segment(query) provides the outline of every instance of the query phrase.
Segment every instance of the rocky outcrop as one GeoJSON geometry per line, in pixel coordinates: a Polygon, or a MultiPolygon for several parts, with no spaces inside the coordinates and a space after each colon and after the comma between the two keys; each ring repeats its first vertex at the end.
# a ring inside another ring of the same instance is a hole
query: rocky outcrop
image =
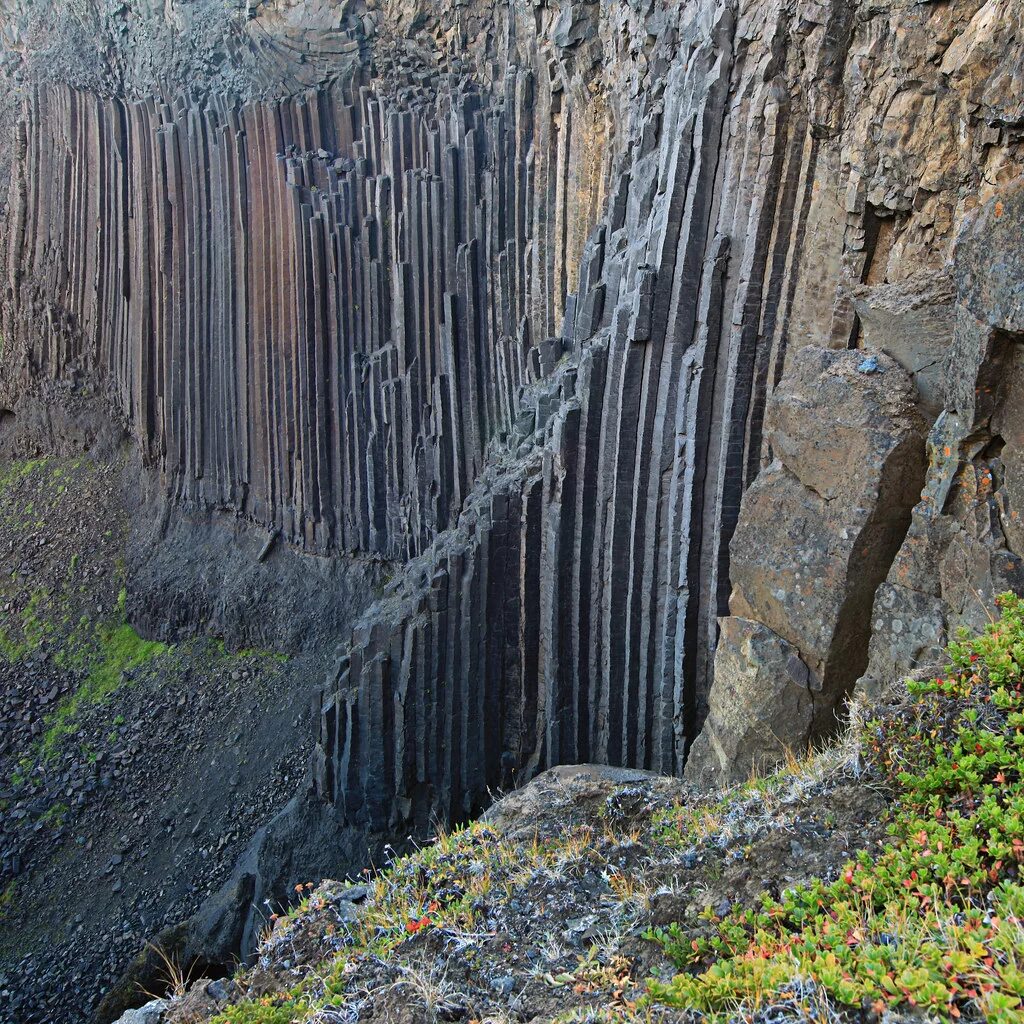
{"type": "Polygon", "coordinates": [[[677,774],[707,719],[692,770],[707,757],[711,779],[827,733],[858,675],[879,679],[921,656],[895,622],[921,624],[928,649],[1016,572],[1016,494],[1018,267],[990,253],[1013,252],[1021,215],[1010,187],[1023,171],[1020,46],[1024,14],[1011,0],[928,3],[785,0],[536,0],[532,3],[276,0],[215,12],[205,3],[97,3],[84,24],[7,0],[7,77],[18,105],[4,236],[2,420],[15,432],[26,410],[91,393],[108,402],[142,452],[159,498],[196,523],[239,518],[266,529],[268,539],[335,562],[384,561],[393,579],[375,601],[337,639],[335,666],[317,705],[311,796],[339,828],[393,837],[481,810],[493,793],[558,762],[599,761],[677,774]],[[950,279],[954,240],[984,205],[960,250],[950,279]],[[923,434],[934,421],[925,501],[923,434]]]}
{"type": "Polygon", "coordinates": [[[911,374],[918,393],[918,404],[922,414],[932,421],[941,412],[945,393],[945,363],[953,335],[955,288],[946,273],[923,272],[899,282],[861,285],[852,290],[853,303],[859,319],[864,347],[890,355],[911,374]]]}
{"type": "Polygon", "coordinates": [[[893,678],[935,661],[945,642],[959,627],[980,628],[988,621],[995,595],[1024,587],[1024,407],[1021,388],[1024,379],[1024,257],[1019,228],[1024,211],[1024,185],[1019,184],[986,204],[965,228],[952,266],[957,296],[952,343],[944,357],[944,403],[928,439],[929,469],[921,500],[916,506],[908,535],[874,603],[870,662],[861,683],[867,693],[874,695],[893,678]]]}
{"type": "Polygon", "coordinates": [[[772,399],[766,435],[776,460],[762,472],[745,495],[741,519],[731,545],[732,614],[759,619],[800,650],[830,710],[857,679],[866,652],[871,604],[875,589],[884,578],[910,524],[910,514],[923,486],[925,466],[924,439],[909,380],[894,362],[879,356],[805,348],[797,353],[772,399]]]}
{"type": "Polygon", "coordinates": [[[821,696],[821,683],[803,661],[798,650],[762,623],[731,616],[722,618],[715,660],[715,682],[711,688],[708,715],[687,759],[686,776],[702,789],[742,782],[791,756],[800,756],[808,749],[816,722],[815,698],[821,696]]]}
{"type": "Polygon", "coordinates": [[[915,408],[915,390],[905,371],[885,356],[807,347],[794,354],[785,377],[773,394],[766,423],[766,438],[775,458],[747,491],[731,549],[731,618],[722,618],[708,720],[687,764],[688,775],[733,782],[778,759],[786,749],[801,754],[811,742],[836,730],[838,708],[865,667],[874,592],[884,579],[905,536],[925,478],[923,423],[915,408]]]}

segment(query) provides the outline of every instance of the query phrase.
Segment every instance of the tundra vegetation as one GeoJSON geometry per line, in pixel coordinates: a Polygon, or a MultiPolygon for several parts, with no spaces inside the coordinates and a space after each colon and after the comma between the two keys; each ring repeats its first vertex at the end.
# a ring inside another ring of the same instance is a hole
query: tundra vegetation
{"type": "Polygon", "coordinates": [[[1024,1011],[1024,637],[1024,600],[1007,593],[999,599],[999,618],[978,634],[961,633],[949,646],[947,668],[934,678],[897,684],[872,715],[854,701],[848,733],[836,744],[713,798],[643,801],[639,815],[618,813],[632,790],[618,788],[589,820],[569,820],[561,831],[507,829],[498,820],[477,822],[393,862],[365,880],[300,887],[292,911],[269,921],[257,965],[235,976],[232,1000],[204,1017],[216,1024],[290,1024],[294,1021],[382,1019],[381,991],[420,1008],[427,1019],[516,1020],[517,1000],[533,985],[549,992],[544,1018],[561,1022],[708,1021],[808,1020],[919,1019],[1018,1021],[1024,1011]],[[717,899],[736,864],[754,863],[772,835],[803,823],[822,833],[846,838],[849,851],[815,860],[817,872],[774,894],[743,895],[734,903],[717,899]],[[599,929],[579,947],[564,940],[571,904],[557,901],[595,873],[601,877],[599,929]],[[838,792],[851,786],[883,796],[877,828],[846,820],[838,792]],[[691,906],[704,895],[707,908],[665,921],[664,906],[691,906]]]}

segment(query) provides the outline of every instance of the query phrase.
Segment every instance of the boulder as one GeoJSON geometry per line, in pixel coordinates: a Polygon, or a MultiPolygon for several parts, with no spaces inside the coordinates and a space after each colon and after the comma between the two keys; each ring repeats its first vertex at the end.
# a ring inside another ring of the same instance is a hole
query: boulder
{"type": "Polygon", "coordinates": [[[835,729],[835,710],[866,666],[872,601],[903,541],[925,478],[923,423],[916,409],[916,391],[906,371],[888,355],[809,348],[797,352],[770,403],[766,427],[775,461],[762,472],[746,494],[731,547],[732,615],[761,622],[795,649],[819,683],[821,695],[815,703],[811,740],[835,729]]]}
{"type": "Polygon", "coordinates": [[[165,1014],[170,1005],[169,1001],[162,999],[155,999],[140,1007],[126,1011],[114,1024],[161,1024],[165,1014]]]}
{"type": "Polygon", "coordinates": [[[621,818],[641,816],[656,804],[663,805],[683,800],[687,789],[681,780],[646,771],[595,764],[567,764],[548,769],[521,788],[502,796],[482,815],[482,820],[494,827],[505,840],[541,835],[557,835],[574,826],[611,815],[621,818]]]}
{"type": "Polygon", "coordinates": [[[705,724],[688,757],[684,777],[706,789],[742,782],[754,771],[770,770],[790,753],[800,755],[806,751],[815,719],[815,698],[821,683],[801,658],[797,649],[760,622],[731,616],[722,619],[714,666],[714,682],[709,695],[709,711],[705,724]]]}

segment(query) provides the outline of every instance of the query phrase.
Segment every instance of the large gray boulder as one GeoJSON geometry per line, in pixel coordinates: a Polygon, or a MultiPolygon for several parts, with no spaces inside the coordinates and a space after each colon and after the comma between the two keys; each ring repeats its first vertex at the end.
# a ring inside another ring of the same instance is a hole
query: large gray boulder
{"type": "Polygon", "coordinates": [[[907,373],[889,356],[806,347],[796,354],[769,407],[768,436],[775,459],[747,492],[731,548],[732,614],[762,622],[796,649],[822,687],[813,733],[829,732],[835,725],[833,713],[866,664],[871,608],[876,587],[883,581],[906,534],[925,476],[923,425],[915,406],[916,392],[907,373]]]}
{"type": "Polygon", "coordinates": [[[806,751],[814,721],[815,696],[821,683],[809,670],[796,649],[762,623],[732,616],[723,618],[715,661],[715,682],[710,692],[708,718],[687,759],[685,778],[706,788],[742,782],[755,772],[771,767],[791,753],[799,755],[806,751]]]}
{"type": "Polygon", "coordinates": [[[897,362],[886,355],[806,347],[795,354],[769,405],[765,428],[774,459],[747,491],[731,547],[731,616],[721,619],[707,721],[688,758],[687,777],[706,786],[727,784],[747,777],[752,769],[769,769],[789,751],[798,752],[837,727],[837,710],[866,665],[872,602],[906,534],[925,477],[924,429],[912,380],[897,362]]]}

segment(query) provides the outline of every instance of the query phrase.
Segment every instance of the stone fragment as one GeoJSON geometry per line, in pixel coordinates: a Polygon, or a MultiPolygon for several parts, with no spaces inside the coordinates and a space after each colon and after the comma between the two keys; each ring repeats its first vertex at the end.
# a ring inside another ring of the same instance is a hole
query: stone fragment
{"type": "Polygon", "coordinates": [[[722,787],[747,780],[753,772],[769,771],[789,754],[799,756],[806,752],[815,721],[815,699],[821,684],[801,658],[797,649],[762,623],[728,615],[721,620],[708,713],[704,726],[688,755],[684,777],[704,788],[722,787]]]}

